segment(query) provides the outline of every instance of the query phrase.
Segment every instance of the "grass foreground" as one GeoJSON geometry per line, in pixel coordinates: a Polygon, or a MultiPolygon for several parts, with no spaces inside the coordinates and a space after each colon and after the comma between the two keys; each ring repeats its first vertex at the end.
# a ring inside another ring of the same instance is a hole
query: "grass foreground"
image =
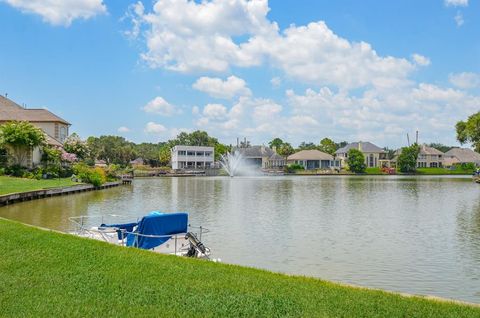
{"type": "Polygon", "coordinates": [[[102,316],[169,317],[175,316],[190,317],[228,316],[259,317],[474,317],[480,317],[480,308],[457,303],[433,300],[417,297],[406,297],[382,291],[349,287],[312,278],[296,277],[243,267],[157,254],[141,250],[121,247],[51,231],[42,230],[0,218],[0,316],[69,317],[102,316]]]}
{"type": "Polygon", "coordinates": [[[26,192],[30,191],[39,190],[47,188],[55,188],[76,185],[74,184],[79,184],[73,181],[69,178],[51,179],[43,179],[39,180],[33,179],[20,178],[4,176],[0,176],[0,195],[22,192],[26,192]]]}

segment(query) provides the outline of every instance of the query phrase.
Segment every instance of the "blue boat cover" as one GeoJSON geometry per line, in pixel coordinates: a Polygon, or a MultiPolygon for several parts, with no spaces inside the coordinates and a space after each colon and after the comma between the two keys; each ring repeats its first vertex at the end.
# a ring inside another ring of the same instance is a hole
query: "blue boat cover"
{"type": "Polygon", "coordinates": [[[169,235],[161,238],[154,238],[131,234],[127,234],[127,246],[132,246],[144,249],[151,249],[162,244],[171,238],[171,235],[183,233],[186,233],[188,229],[188,213],[183,212],[173,213],[162,213],[157,211],[153,211],[146,216],[142,218],[134,232],[135,233],[146,235],[169,235]]]}
{"type": "Polygon", "coordinates": [[[122,240],[124,235],[121,230],[125,230],[127,232],[133,232],[134,227],[137,226],[138,223],[134,222],[132,223],[114,224],[101,224],[100,227],[113,227],[118,229],[120,230],[117,230],[118,239],[121,240],[122,240]]]}

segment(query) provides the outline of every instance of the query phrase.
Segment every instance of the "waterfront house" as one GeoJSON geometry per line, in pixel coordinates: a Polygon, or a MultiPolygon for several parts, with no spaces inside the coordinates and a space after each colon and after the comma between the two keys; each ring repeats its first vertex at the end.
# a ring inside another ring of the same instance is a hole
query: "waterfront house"
{"type": "Polygon", "coordinates": [[[435,148],[434,148],[424,144],[420,146],[420,150],[417,161],[417,168],[432,168],[443,167],[444,157],[444,153],[435,148]]]}
{"type": "Polygon", "coordinates": [[[213,166],[214,160],[214,147],[198,146],[194,146],[176,145],[171,150],[171,157],[172,169],[177,170],[191,169],[192,170],[204,170],[213,166]]]}
{"type": "MultiPolygon", "coordinates": [[[[62,147],[64,142],[68,136],[70,123],[46,109],[30,109],[22,107],[11,100],[3,96],[0,96],[0,125],[7,122],[14,121],[26,121],[43,130],[46,135],[46,140],[49,145],[57,147],[62,147]]],[[[38,146],[30,151],[29,155],[24,163],[25,167],[32,167],[40,163],[42,154],[41,149],[38,146]]]]}
{"type": "Polygon", "coordinates": [[[303,166],[305,170],[320,169],[340,169],[341,165],[340,160],[335,160],[333,156],[327,153],[317,150],[303,150],[290,155],[287,159],[287,164],[297,164],[303,166]]]}
{"type": "Polygon", "coordinates": [[[444,154],[444,166],[449,167],[458,164],[467,164],[472,163],[478,166],[480,165],[480,154],[468,148],[453,148],[444,154]]]}
{"type": "Polygon", "coordinates": [[[252,166],[263,169],[279,169],[285,166],[285,158],[277,154],[275,150],[265,146],[261,145],[256,146],[238,147],[233,148],[233,152],[239,152],[247,163],[252,166]]]}
{"type": "Polygon", "coordinates": [[[341,166],[345,165],[348,158],[348,151],[351,149],[357,149],[363,153],[365,157],[365,162],[366,166],[370,168],[375,167],[379,167],[390,166],[390,161],[387,157],[387,152],[383,149],[369,142],[364,142],[360,141],[351,143],[342,148],[338,149],[335,153],[337,159],[341,161],[341,166]]]}
{"type": "MultiPolygon", "coordinates": [[[[435,168],[444,166],[444,153],[435,148],[422,144],[420,147],[416,165],[418,169],[419,168],[435,168]]],[[[396,164],[398,160],[398,156],[400,155],[402,150],[398,149],[395,153],[395,158],[391,161],[396,164]]]]}

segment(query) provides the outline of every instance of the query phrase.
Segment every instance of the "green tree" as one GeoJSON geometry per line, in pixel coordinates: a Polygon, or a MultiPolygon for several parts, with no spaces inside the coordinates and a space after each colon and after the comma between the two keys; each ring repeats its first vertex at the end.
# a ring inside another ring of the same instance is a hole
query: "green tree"
{"type": "Polygon", "coordinates": [[[149,164],[150,166],[154,166],[154,167],[159,165],[159,153],[160,149],[167,143],[162,142],[160,143],[142,143],[135,145],[135,150],[138,156],[142,158],[146,164],[149,164]]]}
{"type": "Polygon", "coordinates": [[[29,154],[31,150],[36,147],[45,145],[46,139],[45,133],[40,129],[28,122],[22,121],[18,122],[13,120],[12,122],[8,122],[0,126],[0,143],[7,151],[12,160],[13,165],[25,166],[29,154]]]}
{"type": "Polygon", "coordinates": [[[328,138],[325,138],[320,141],[320,146],[319,144],[318,150],[329,154],[334,155],[336,150],[338,149],[337,146],[334,141],[328,138]]]}
{"type": "Polygon", "coordinates": [[[220,143],[216,143],[214,146],[214,150],[215,160],[219,160],[221,157],[223,155],[231,151],[231,146],[228,146],[220,143]]]}
{"type": "Polygon", "coordinates": [[[476,152],[480,152],[480,111],[468,117],[467,121],[461,121],[457,122],[456,127],[457,139],[461,144],[470,143],[474,146],[476,152]]]}
{"type": "Polygon", "coordinates": [[[356,149],[350,149],[347,154],[347,163],[350,171],[354,172],[355,173],[364,173],[366,169],[365,159],[364,155],[360,150],[356,149]]]}
{"type": "Polygon", "coordinates": [[[118,136],[102,136],[98,137],[89,137],[87,140],[87,144],[90,151],[91,159],[98,159],[105,160],[109,164],[118,164],[124,166],[128,165],[130,161],[136,158],[137,154],[135,150],[135,144],[126,140],[122,137],[118,136]]]}
{"type": "Polygon", "coordinates": [[[292,147],[290,143],[284,142],[280,148],[281,149],[277,149],[277,153],[282,156],[285,157],[287,157],[295,153],[295,149],[292,147]]]}
{"type": "Polygon", "coordinates": [[[298,150],[308,150],[317,149],[318,147],[314,143],[310,142],[306,143],[307,142],[303,142],[299,145],[298,150]]]}
{"type": "Polygon", "coordinates": [[[159,159],[160,165],[165,166],[169,166],[171,163],[171,147],[167,144],[166,144],[160,148],[159,155],[159,159]]]}
{"type": "Polygon", "coordinates": [[[198,146],[214,146],[215,143],[218,143],[218,140],[209,136],[207,132],[198,130],[191,133],[182,132],[174,139],[169,142],[173,142],[173,146],[175,145],[198,146]]]}
{"type": "Polygon", "coordinates": [[[442,152],[447,152],[453,148],[454,148],[453,146],[449,146],[439,143],[430,143],[428,146],[436,149],[442,152]]]}
{"type": "Polygon", "coordinates": [[[281,148],[284,143],[285,142],[281,139],[279,138],[275,138],[269,142],[269,147],[273,149],[273,148],[277,149],[277,150],[281,148]]]}
{"type": "Polygon", "coordinates": [[[420,151],[420,147],[416,144],[410,145],[412,146],[402,148],[397,160],[397,165],[399,170],[404,173],[414,173],[416,170],[418,156],[420,151]]]}
{"type": "Polygon", "coordinates": [[[349,144],[348,143],[347,141],[341,141],[343,142],[336,143],[337,150],[338,149],[339,149],[344,147],[349,144]]]}
{"type": "Polygon", "coordinates": [[[63,147],[66,152],[76,154],[77,158],[82,160],[88,157],[89,155],[89,149],[87,143],[81,140],[81,139],[76,133],[72,133],[65,141],[63,147]]]}

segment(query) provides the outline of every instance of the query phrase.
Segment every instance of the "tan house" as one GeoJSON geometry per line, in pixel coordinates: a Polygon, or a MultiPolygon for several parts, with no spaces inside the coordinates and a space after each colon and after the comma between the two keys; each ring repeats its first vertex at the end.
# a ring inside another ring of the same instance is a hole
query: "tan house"
{"type": "MultiPolygon", "coordinates": [[[[417,168],[435,168],[444,166],[444,153],[435,148],[422,144],[420,148],[419,154],[417,160],[417,168]]],[[[401,153],[401,148],[395,152],[395,158],[391,161],[396,164],[398,160],[398,157],[401,153]]]]}
{"type": "MultiPolygon", "coordinates": [[[[0,125],[10,121],[28,121],[45,132],[47,138],[47,143],[54,146],[62,147],[65,140],[68,136],[70,123],[45,109],[28,109],[21,106],[9,99],[3,96],[0,96],[0,125]]],[[[40,163],[41,157],[41,149],[37,147],[37,148],[31,150],[31,153],[28,157],[24,165],[28,167],[32,167],[40,163]]]]}
{"type": "Polygon", "coordinates": [[[348,158],[348,151],[351,149],[357,149],[363,153],[365,157],[365,163],[368,168],[377,167],[390,166],[390,161],[387,157],[387,152],[383,149],[369,142],[364,142],[360,141],[351,143],[342,148],[338,149],[335,153],[337,159],[341,161],[342,166],[345,166],[348,158]]]}
{"type": "Polygon", "coordinates": [[[453,148],[444,154],[444,166],[448,167],[452,166],[456,164],[465,164],[472,163],[478,166],[480,165],[480,154],[476,152],[471,149],[465,148],[453,148]]]}
{"type": "Polygon", "coordinates": [[[444,153],[435,148],[428,146],[424,144],[420,146],[420,150],[417,161],[417,168],[428,168],[426,167],[432,168],[443,167],[444,163],[444,153]]]}
{"type": "Polygon", "coordinates": [[[340,169],[341,165],[340,160],[335,160],[333,156],[327,153],[317,150],[303,150],[288,156],[287,161],[288,164],[298,164],[303,166],[305,170],[320,169],[340,169]]]}

